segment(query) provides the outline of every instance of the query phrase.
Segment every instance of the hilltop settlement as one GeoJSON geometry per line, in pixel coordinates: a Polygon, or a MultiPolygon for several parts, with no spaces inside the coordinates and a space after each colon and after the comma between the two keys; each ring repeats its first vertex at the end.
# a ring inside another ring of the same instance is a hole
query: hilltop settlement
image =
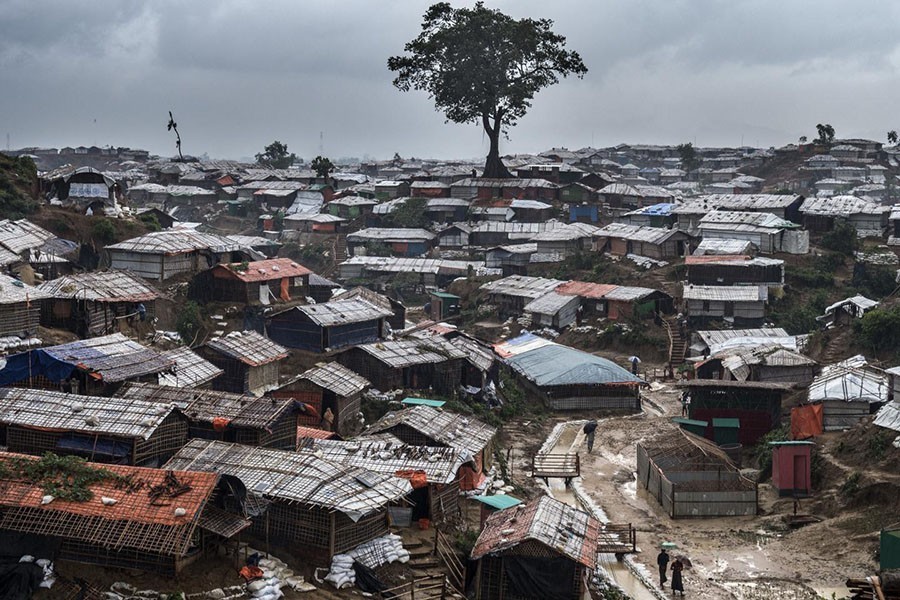
{"type": "Polygon", "coordinates": [[[900,599],[900,396],[900,192],[900,147],[863,139],[805,141],[776,149],[626,145],[503,157],[513,178],[484,178],[477,162],[409,158],[282,168],[224,160],[168,159],[130,148],[25,148],[0,155],[0,582],[3,598],[198,600],[305,598],[648,599],[672,597],[673,563],[689,597],[709,599],[900,599]]]}

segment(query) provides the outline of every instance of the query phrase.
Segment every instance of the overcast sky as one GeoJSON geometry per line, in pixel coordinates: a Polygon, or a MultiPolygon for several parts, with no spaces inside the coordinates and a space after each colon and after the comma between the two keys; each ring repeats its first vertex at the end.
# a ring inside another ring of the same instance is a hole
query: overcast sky
{"type": "MultiPolygon", "coordinates": [[[[143,148],[164,155],[174,154],[174,136],[166,130],[167,110],[175,112],[186,153],[235,158],[252,156],[275,138],[288,144],[290,150],[307,159],[319,153],[320,143],[328,156],[482,157],[488,149],[479,126],[446,124],[424,92],[401,93],[392,86],[386,60],[417,34],[427,3],[416,0],[272,0],[260,1],[0,0],[0,141],[11,146],[119,145],[143,148]]],[[[898,110],[900,51],[900,2],[797,1],[607,0],[494,0],[486,3],[516,17],[549,17],[590,69],[583,80],[570,78],[537,94],[532,109],[502,144],[500,152],[536,152],[556,145],[571,148],[629,143],[694,143],[702,146],[781,145],[815,133],[816,122],[831,122],[838,136],[884,139],[887,130],[900,127],[898,110]]]]}

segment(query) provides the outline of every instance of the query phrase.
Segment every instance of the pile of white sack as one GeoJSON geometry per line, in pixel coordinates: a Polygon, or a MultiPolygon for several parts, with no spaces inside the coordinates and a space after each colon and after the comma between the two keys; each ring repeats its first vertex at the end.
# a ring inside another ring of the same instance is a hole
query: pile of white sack
{"type": "Polygon", "coordinates": [[[409,552],[403,546],[401,537],[395,534],[389,534],[365,543],[345,554],[334,555],[330,571],[324,580],[338,589],[354,586],[356,582],[356,576],[352,566],[354,562],[358,562],[372,569],[388,563],[398,561],[402,563],[408,562],[410,557],[409,552]]]}
{"type": "Polygon", "coordinates": [[[282,587],[287,586],[294,590],[303,592],[315,590],[315,587],[305,582],[304,578],[295,574],[282,560],[270,555],[269,557],[260,559],[258,566],[263,571],[263,578],[249,582],[246,587],[250,597],[260,600],[278,600],[283,597],[282,587]]]}
{"type": "Polygon", "coordinates": [[[36,560],[32,555],[23,555],[18,562],[22,563],[34,563],[43,569],[43,579],[39,586],[45,588],[51,588],[55,582],[56,578],[53,568],[53,564],[50,560],[42,558],[36,560]]]}

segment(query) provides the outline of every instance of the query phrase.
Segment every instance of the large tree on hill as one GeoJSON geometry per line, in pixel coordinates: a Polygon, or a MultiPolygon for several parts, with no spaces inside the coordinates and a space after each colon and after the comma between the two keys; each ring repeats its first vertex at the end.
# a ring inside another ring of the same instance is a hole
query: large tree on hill
{"type": "Polygon", "coordinates": [[[256,162],[260,165],[275,169],[285,169],[291,166],[297,160],[297,156],[293,153],[289,153],[287,144],[282,143],[276,140],[265,147],[263,152],[255,155],[256,162]]]}
{"type": "Polygon", "coordinates": [[[566,37],[553,33],[550,19],[515,19],[497,10],[488,9],[479,1],[471,8],[453,8],[445,1],[431,6],[424,15],[421,34],[403,47],[407,54],[388,58],[388,68],[398,74],[392,83],[402,91],[417,90],[426,91],[449,120],[458,123],[481,123],[490,141],[490,150],[486,160],[483,177],[511,177],[499,157],[499,137],[527,113],[536,92],[571,74],[581,78],[588,71],[578,52],[565,50],[566,37]]]}

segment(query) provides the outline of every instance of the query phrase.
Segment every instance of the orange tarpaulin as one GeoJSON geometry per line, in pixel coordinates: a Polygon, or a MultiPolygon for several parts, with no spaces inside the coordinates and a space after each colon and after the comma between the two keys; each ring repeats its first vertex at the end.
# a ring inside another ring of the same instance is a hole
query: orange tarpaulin
{"type": "Polygon", "coordinates": [[[280,288],[280,299],[286,302],[291,300],[289,292],[290,279],[286,277],[281,279],[280,288]]]}
{"type": "Polygon", "coordinates": [[[408,479],[414,489],[419,489],[428,485],[427,474],[422,470],[398,470],[395,474],[395,476],[408,479]]]}
{"type": "Polygon", "coordinates": [[[221,417],[215,417],[212,421],[213,429],[218,432],[225,431],[228,427],[230,423],[229,419],[221,417]]]}
{"type": "Polygon", "coordinates": [[[791,438],[794,440],[803,440],[823,434],[823,404],[813,404],[794,408],[791,409],[791,438]]]}

